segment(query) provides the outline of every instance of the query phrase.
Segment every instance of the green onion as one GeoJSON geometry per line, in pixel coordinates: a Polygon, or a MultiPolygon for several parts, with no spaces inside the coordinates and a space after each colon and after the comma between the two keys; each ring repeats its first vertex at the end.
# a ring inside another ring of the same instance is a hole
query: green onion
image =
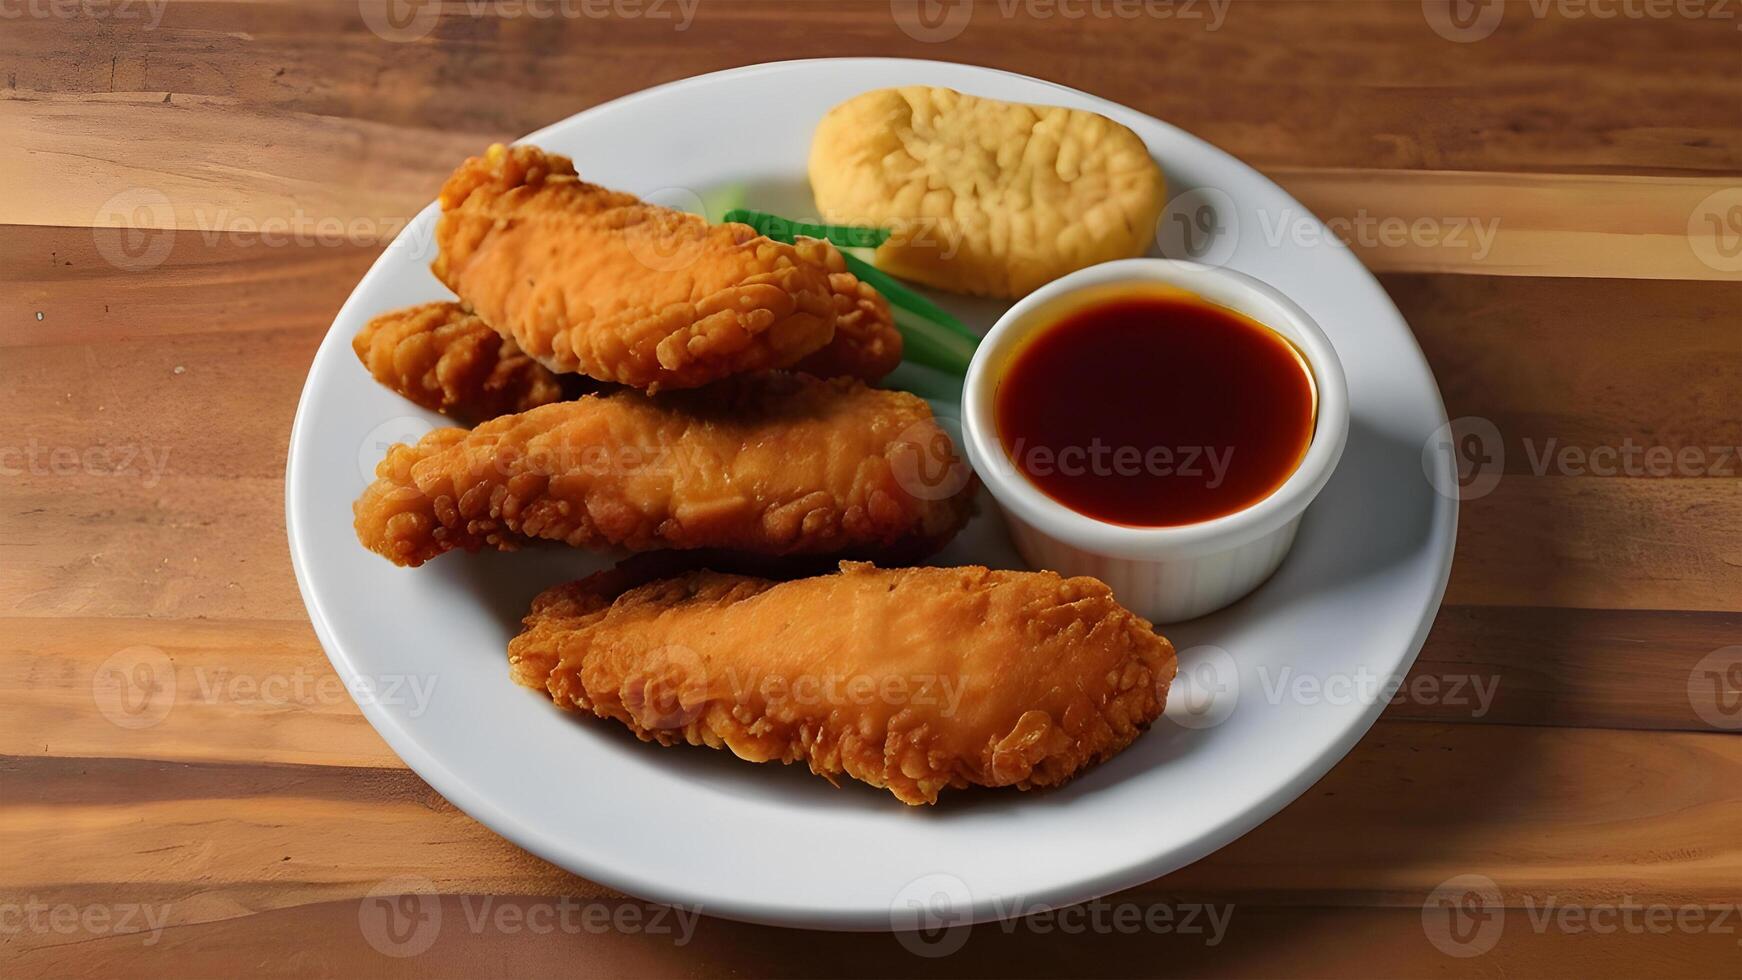
{"type": "Polygon", "coordinates": [[[896,325],[903,337],[905,358],[915,363],[940,370],[959,377],[966,374],[976,346],[975,342],[965,339],[952,330],[904,309],[897,308],[893,312],[896,325]]]}
{"type": "Polygon", "coordinates": [[[745,223],[768,237],[791,244],[793,237],[802,236],[827,240],[840,247],[859,248],[877,248],[890,238],[890,230],[878,228],[800,222],[763,212],[740,208],[729,211],[723,218],[724,223],[745,223]]]}
{"type": "MultiPolygon", "coordinates": [[[[903,336],[905,359],[959,377],[964,376],[980,337],[959,320],[922,295],[852,253],[841,252],[849,271],[884,295],[892,305],[895,322],[903,336]]],[[[875,248],[891,237],[887,229],[805,223],[758,211],[740,208],[725,213],[724,223],[743,223],[775,241],[791,244],[796,236],[824,239],[842,248],[875,248]]]]}
{"type": "Polygon", "coordinates": [[[902,284],[893,277],[854,255],[842,253],[849,271],[878,290],[895,306],[906,309],[938,324],[977,345],[980,337],[955,317],[922,295],[902,284]]]}
{"type": "Polygon", "coordinates": [[[919,365],[912,361],[904,361],[900,367],[881,382],[882,386],[909,392],[927,400],[946,406],[955,406],[961,402],[964,380],[962,376],[919,365]]]}

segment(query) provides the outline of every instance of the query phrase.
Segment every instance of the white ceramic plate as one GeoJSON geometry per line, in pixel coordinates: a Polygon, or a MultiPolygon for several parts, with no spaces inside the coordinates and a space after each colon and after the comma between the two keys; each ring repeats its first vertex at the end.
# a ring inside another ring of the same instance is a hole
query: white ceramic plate
{"type": "MultiPolygon", "coordinates": [[[[1165,719],[1114,760],[1054,792],[976,791],[948,794],[936,808],[913,809],[857,783],[837,789],[797,767],[747,765],[720,751],[642,745],[616,725],[568,715],[509,680],[504,650],[531,598],[544,587],[600,568],[598,557],[556,549],[442,558],[418,570],[399,569],[361,548],[351,530],[351,507],[388,443],[415,437],[439,421],[377,386],[354,359],[348,340],[372,314],[448,295],[426,269],[435,206],[423,211],[356,287],[315,358],[295,421],[287,474],[287,521],[295,569],[314,626],[337,669],[377,730],[418,774],[457,806],[518,845],[579,874],[635,895],[736,919],[824,928],[885,929],[910,922],[916,902],[953,922],[1001,917],[1037,904],[1067,905],[1147,880],[1197,860],[1245,833],[1303,792],[1351,748],[1381,712],[1386,691],[1360,693],[1408,670],[1435,615],[1450,568],[1457,505],[1433,486],[1452,487],[1449,452],[1423,449],[1446,420],[1435,382],[1405,322],[1363,265],[1330,238],[1304,208],[1250,167],[1180,130],[1121,106],[1039,80],[960,64],[856,58],[772,64],[688,79],[595,108],[533,134],[527,140],[573,157],[584,178],[679,206],[736,183],[749,185],[748,205],[795,215],[813,214],[804,178],[811,130],[829,107],[870,88],[926,83],[1007,100],[1090,108],[1132,127],[1167,169],[1173,198],[1156,253],[1226,264],[1270,282],[1302,305],[1328,332],[1346,366],[1353,419],[1346,453],[1334,478],[1306,517],[1291,558],[1257,594],[1216,615],[1166,630],[1182,652],[1182,672],[1165,719]]],[[[982,514],[936,562],[1021,567],[984,493],[982,514]]],[[[1002,307],[952,303],[983,331],[1002,307]]]]}

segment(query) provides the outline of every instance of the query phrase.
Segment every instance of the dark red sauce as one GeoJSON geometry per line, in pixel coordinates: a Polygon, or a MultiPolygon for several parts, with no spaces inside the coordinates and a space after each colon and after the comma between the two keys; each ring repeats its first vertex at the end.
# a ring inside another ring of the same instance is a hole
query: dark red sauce
{"type": "Polygon", "coordinates": [[[1258,322],[1188,293],[1153,290],[1113,293],[1040,328],[1010,359],[996,394],[996,423],[1006,455],[1033,484],[1062,504],[1098,520],[1140,527],[1180,526],[1227,515],[1262,500],[1289,478],[1305,455],[1315,424],[1315,393],[1308,367],[1292,343],[1258,322]]]}

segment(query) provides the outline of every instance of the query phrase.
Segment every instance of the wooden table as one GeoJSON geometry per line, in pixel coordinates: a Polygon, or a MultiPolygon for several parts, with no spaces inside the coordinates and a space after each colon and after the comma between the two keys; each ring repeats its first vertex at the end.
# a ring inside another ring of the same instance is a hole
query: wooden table
{"type": "Polygon", "coordinates": [[[0,0],[0,493],[0,969],[8,976],[93,975],[1035,975],[1734,976],[1742,965],[1742,714],[1742,482],[1742,329],[1742,11],[1734,4],[1524,2],[1447,13],[1432,2],[986,3],[914,20],[915,3],[704,0],[695,8],[573,1],[554,18],[510,17],[518,4],[463,4],[392,20],[356,2],[61,4],[0,0]],[[1261,828],[1202,862],[1111,899],[1111,912],[975,928],[953,956],[920,957],[892,936],[803,933],[702,919],[689,934],[650,928],[649,909],[528,856],[454,809],[402,765],[338,685],[309,626],[288,562],[281,495],[287,436],[305,370],[338,305],[381,248],[463,155],[651,84],[754,61],[870,53],[948,59],[1032,73],[1114,99],[1185,127],[1267,171],[1323,218],[1339,217],[1417,332],[1462,435],[1498,439],[1493,486],[1469,485],[1447,601],[1402,697],[1331,775],[1261,828]],[[1221,938],[1118,918],[1200,905],[1234,908],[1221,938]],[[422,883],[443,896],[385,905],[365,897],[422,883]],[[177,685],[165,714],[148,686],[157,668],[177,685]]]}

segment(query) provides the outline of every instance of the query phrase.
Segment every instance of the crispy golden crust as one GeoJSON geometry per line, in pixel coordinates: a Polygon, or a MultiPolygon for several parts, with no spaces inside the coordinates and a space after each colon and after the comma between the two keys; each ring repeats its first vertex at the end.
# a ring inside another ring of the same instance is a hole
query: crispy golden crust
{"type": "Polygon", "coordinates": [[[499,335],[482,320],[453,302],[434,302],[388,313],[370,320],[352,340],[355,353],[376,380],[419,405],[447,415],[469,425],[505,414],[525,411],[564,399],[565,395],[557,376],[521,352],[513,341],[499,335]]]}
{"type": "Polygon", "coordinates": [[[527,146],[493,147],[485,157],[468,159],[444,184],[436,240],[440,250],[431,271],[488,323],[512,336],[523,350],[551,369],[648,389],[694,387],[735,374],[784,367],[829,343],[834,329],[834,303],[826,271],[788,246],[758,236],[745,225],[708,225],[704,219],[580,181],[568,159],[527,146]]]}
{"type": "MultiPolygon", "coordinates": [[[[470,425],[574,397],[601,386],[582,375],[557,375],[534,360],[459,303],[443,301],[393,311],[374,318],[353,338],[353,349],[367,370],[382,384],[418,404],[470,425]]],[[[840,255],[830,244],[806,239],[799,246],[803,254],[828,269],[837,316],[835,336],[828,345],[804,358],[793,368],[819,377],[856,377],[871,383],[884,377],[901,361],[901,340],[882,295],[847,272],[840,255]]]]}
{"type": "Polygon", "coordinates": [[[822,377],[851,376],[873,383],[891,372],[901,362],[903,351],[902,338],[895,325],[888,302],[881,294],[848,271],[843,257],[832,243],[809,238],[799,238],[795,245],[800,255],[827,270],[836,314],[834,337],[829,344],[798,362],[793,369],[822,377]]]}
{"type": "Polygon", "coordinates": [[[840,573],[784,583],[700,570],[627,589],[612,572],[550,590],[538,597],[509,649],[511,676],[564,707],[618,720],[644,740],[724,747],[747,761],[801,762],[831,781],[841,774],[887,789],[906,804],[934,803],[945,786],[1053,786],[1124,749],[1161,713],[1177,666],[1172,646],[1145,621],[1118,605],[1107,586],[1094,578],[1063,579],[1054,573],[990,571],[983,567],[887,569],[845,562],[840,573]]]}
{"type": "Polygon", "coordinates": [[[631,550],[723,548],[768,555],[823,554],[910,556],[941,547],[966,521],[974,481],[924,401],[908,394],[870,389],[853,379],[820,380],[806,375],[770,374],[657,397],[626,389],[496,419],[471,430],[439,429],[414,446],[394,446],[377,469],[378,478],[354,505],[355,525],[361,543],[398,564],[415,566],[448,550],[513,549],[529,539],[552,540],[575,546],[620,546],[631,550]]]}

